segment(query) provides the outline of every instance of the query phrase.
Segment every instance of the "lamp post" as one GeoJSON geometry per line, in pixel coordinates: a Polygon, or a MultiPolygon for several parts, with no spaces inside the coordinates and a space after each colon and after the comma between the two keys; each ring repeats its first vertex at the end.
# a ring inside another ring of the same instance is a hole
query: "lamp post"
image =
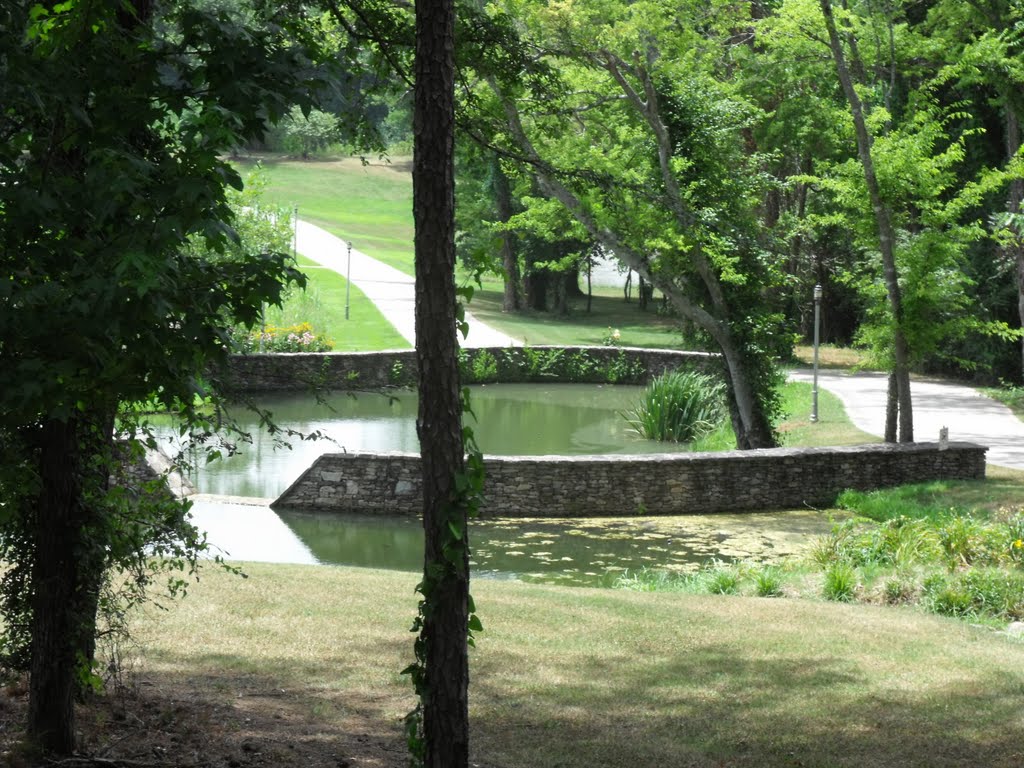
{"type": "Polygon", "coordinates": [[[813,289],[814,307],[814,331],[813,354],[813,376],[812,399],[812,409],[810,417],[811,424],[818,422],[818,381],[819,347],[820,306],[823,293],[823,289],[820,284],[816,284],[813,289]]]}
{"type": "Polygon", "coordinates": [[[298,214],[299,210],[297,205],[293,209],[293,237],[292,241],[293,259],[297,258],[297,241],[298,219],[298,214]]]}
{"type": "Polygon", "coordinates": [[[347,262],[346,285],[345,320],[349,320],[350,304],[350,289],[351,281],[350,277],[351,271],[351,264],[352,242],[347,242],[347,262]]]}

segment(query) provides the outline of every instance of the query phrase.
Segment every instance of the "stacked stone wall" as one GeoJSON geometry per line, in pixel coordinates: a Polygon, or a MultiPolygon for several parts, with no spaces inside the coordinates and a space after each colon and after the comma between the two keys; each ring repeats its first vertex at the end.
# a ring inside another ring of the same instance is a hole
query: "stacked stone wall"
{"type": "MultiPolygon", "coordinates": [[[[709,370],[719,357],[709,353],[617,347],[538,347],[482,348],[465,349],[463,353],[464,383],[474,383],[474,371],[489,373],[481,381],[524,382],[557,382],[644,383],[665,371],[682,368],[709,370]],[[485,364],[473,364],[482,356],[491,356],[485,364]]],[[[232,356],[222,377],[231,389],[250,392],[299,390],[313,388],[333,390],[372,390],[395,386],[415,386],[416,370],[415,352],[410,349],[378,352],[348,353],[281,353],[232,356]]]]}
{"type": "MultiPolygon", "coordinates": [[[[940,479],[982,479],[985,475],[985,447],[966,443],[898,445],[880,444],[833,448],[787,449],[634,456],[528,457],[487,457],[486,497],[480,512],[485,517],[556,517],[685,514],[783,509],[829,506],[843,489],[865,490],[940,479]]],[[[420,460],[416,454],[324,454],[274,503],[274,507],[376,514],[417,514],[421,511],[420,460]]]]}

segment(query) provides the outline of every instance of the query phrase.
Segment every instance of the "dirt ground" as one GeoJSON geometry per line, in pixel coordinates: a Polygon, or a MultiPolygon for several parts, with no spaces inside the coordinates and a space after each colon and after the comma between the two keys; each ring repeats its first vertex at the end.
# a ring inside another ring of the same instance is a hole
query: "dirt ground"
{"type": "Polygon", "coordinates": [[[79,745],[75,758],[58,762],[27,759],[20,741],[27,713],[27,695],[23,680],[9,685],[0,694],[0,767],[21,768],[38,765],[47,766],[125,768],[251,768],[275,766],[313,768],[397,768],[409,765],[401,722],[381,723],[367,713],[376,709],[374,702],[340,701],[323,692],[291,691],[259,687],[252,682],[231,679],[172,681],[145,678],[93,698],[76,710],[79,745]]]}

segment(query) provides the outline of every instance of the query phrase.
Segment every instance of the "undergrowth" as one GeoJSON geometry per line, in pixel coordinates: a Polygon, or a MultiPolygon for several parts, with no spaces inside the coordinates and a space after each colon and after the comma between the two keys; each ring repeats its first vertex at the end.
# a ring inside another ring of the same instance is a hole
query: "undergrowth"
{"type": "Polygon", "coordinates": [[[865,493],[845,493],[840,504],[858,516],[834,525],[828,534],[816,538],[804,555],[775,565],[710,561],[695,572],[675,573],[647,570],[623,573],[613,585],[618,588],[642,591],[668,591],[695,594],[736,594],[765,597],[789,597],[910,606],[942,615],[984,623],[1024,620],[1024,507],[1003,507],[993,510],[943,506],[930,500],[934,483],[865,493]]]}

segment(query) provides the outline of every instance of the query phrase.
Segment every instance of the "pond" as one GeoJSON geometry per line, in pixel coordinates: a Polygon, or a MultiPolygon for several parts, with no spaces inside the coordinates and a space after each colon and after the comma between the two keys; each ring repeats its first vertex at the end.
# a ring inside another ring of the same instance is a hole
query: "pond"
{"type": "MultiPolygon", "coordinates": [[[[502,578],[580,586],[610,586],[622,573],[644,568],[675,571],[693,570],[709,560],[771,562],[802,552],[814,537],[828,532],[830,524],[819,512],[809,511],[603,519],[509,519],[472,521],[470,528],[473,577],[502,578]]],[[[234,560],[356,566],[411,571],[422,569],[423,533],[419,519],[399,517],[366,517],[326,513],[276,512],[265,506],[226,503],[216,497],[199,497],[194,507],[195,520],[224,555],[234,560]]]]}
{"type": "MultiPolygon", "coordinates": [[[[400,391],[390,394],[333,395],[320,404],[307,393],[262,397],[254,404],[271,412],[277,425],[308,435],[319,431],[326,439],[311,440],[289,439],[290,448],[275,447],[273,440],[259,428],[257,416],[241,407],[233,414],[242,428],[253,435],[253,444],[240,446],[240,455],[227,457],[202,468],[193,480],[199,492],[223,495],[276,498],[323,453],[349,451],[419,451],[415,425],[418,398],[414,392],[400,391]]],[[[494,455],[570,455],[686,451],[685,446],[642,439],[632,431],[621,412],[633,406],[643,388],[634,386],[554,384],[495,384],[472,387],[471,401],[476,420],[467,420],[483,453],[494,455]]]]}
{"type": "MultiPolygon", "coordinates": [[[[391,397],[377,394],[339,395],[318,405],[308,394],[262,398],[257,405],[271,411],[278,425],[306,434],[319,431],[330,439],[310,441],[292,439],[290,449],[275,448],[253,415],[239,409],[239,424],[253,434],[253,445],[241,445],[241,453],[206,466],[194,479],[199,491],[193,511],[197,524],[209,533],[209,540],[234,560],[348,565],[415,571],[421,568],[424,536],[418,519],[361,517],[328,513],[276,512],[266,506],[322,453],[346,450],[417,452],[415,393],[400,392],[391,397]],[[226,497],[249,497],[245,503],[229,503],[226,497]]],[[[801,551],[817,535],[827,533],[831,524],[819,513],[810,510],[778,513],[574,520],[481,520],[471,524],[471,545],[475,576],[579,585],[608,585],[624,571],[645,568],[689,570],[710,559],[772,561],[801,551]]],[[[686,447],[639,439],[620,414],[638,399],[640,387],[583,385],[501,385],[473,387],[472,402],[477,418],[472,424],[483,452],[500,455],[565,455],[660,452],[686,447]]]]}

